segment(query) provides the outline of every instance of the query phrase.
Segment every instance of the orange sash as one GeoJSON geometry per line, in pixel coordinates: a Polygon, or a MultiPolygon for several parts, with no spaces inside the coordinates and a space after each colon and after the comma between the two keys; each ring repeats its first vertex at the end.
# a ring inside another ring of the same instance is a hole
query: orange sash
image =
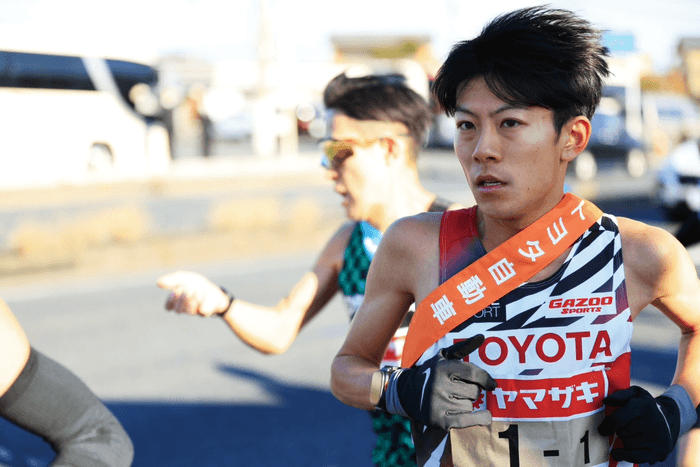
{"type": "Polygon", "coordinates": [[[604,214],[595,205],[568,192],[555,207],[529,226],[445,282],[429,294],[418,306],[410,324],[403,351],[402,367],[411,367],[425,351],[454,328],[525,282],[562,254],[588,229],[604,214]]]}

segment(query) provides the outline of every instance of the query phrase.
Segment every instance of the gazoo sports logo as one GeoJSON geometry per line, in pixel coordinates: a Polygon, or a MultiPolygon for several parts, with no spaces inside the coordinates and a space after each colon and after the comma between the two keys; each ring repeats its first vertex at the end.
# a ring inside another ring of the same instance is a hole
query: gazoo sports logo
{"type": "Polygon", "coordinates": [[[591,313],[598,314],[604,313],[608,311],[615,311],[608,308],[614,303],[613,295],[598,296],[563,299],[561,298],[549,300],[548,314],[566,315],[571,314],[587,314],[591,313]]]}

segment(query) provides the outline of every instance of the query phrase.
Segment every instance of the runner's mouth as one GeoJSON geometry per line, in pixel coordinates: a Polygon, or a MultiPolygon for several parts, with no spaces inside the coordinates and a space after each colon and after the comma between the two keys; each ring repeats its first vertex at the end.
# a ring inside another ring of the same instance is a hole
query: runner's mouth
{"type": "Polygon", "coordinates": [[[478,188],[490,188],[499,187],[507,184],[501,180],[489,176],[483,177],[479,176],[476,181],[478,188]]]}

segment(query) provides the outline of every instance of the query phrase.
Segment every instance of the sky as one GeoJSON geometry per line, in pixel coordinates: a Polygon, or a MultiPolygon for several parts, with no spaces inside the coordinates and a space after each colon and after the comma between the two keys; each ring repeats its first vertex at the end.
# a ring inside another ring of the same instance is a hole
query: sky
{"type": "MultiPolygon", "coordinates": [[[[182,53],[195,55],[213,62],[220,60],[252,59],[256,58],[259,4],[266,1],[279,57],[286,60],[325,61],[332,59],[330,35],[362,34],[371,35],[418,34],[430,36],[437,58],[444,58],[454,43],[475,36],[485,23],[500,13],[541,3],[521,0],[348,0],[121,0],[112,2],[89,0],[0,0],[0,48],[25,47],[39,48],[44,47],[79,49],[81,53],[128,56],[149,60],[166,53],[182,53]]],[[[700,36],[700,0],[553,0],[549,5],[574,11],[602,29],[635,35],[637,49],[651,55],[656,72],[664,72],[678,64],[677,45],[681,36],[700,36]]]]}

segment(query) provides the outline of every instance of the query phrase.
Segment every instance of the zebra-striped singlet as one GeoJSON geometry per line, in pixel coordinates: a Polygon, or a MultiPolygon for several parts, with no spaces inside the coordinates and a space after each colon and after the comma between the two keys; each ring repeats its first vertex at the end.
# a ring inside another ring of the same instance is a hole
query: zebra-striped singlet
{"type": "MultiPolygon", "coordinates": [[[[419,465],[438,466],[520,467],[627,466],[632,464],[616,462],[609,457],[611,439],[598,435],[597,428],[604,415],[603,398],[612,392],[629,386],[630,344],[632,325],[627,298],[620,236],[615,217],[605,215],[575,242],[564,264],[550,277],[544,281],[523,284],[454,329],[424,353],[417,365],[459,340],[481,333],[486,337],[484,344],[468,357],[469,361],[485,369],[498,383],[498,387],[481,398],[475,405],[475,410],[488,408],[493,416],[493,424],[483,427],[473,427],[447,432],[413,423],[413,435],[419,465]]],[[[440,282],[445,281],[486,253],[477,235],[476,208],[444,213],[440,230],[440,282]]]]}

